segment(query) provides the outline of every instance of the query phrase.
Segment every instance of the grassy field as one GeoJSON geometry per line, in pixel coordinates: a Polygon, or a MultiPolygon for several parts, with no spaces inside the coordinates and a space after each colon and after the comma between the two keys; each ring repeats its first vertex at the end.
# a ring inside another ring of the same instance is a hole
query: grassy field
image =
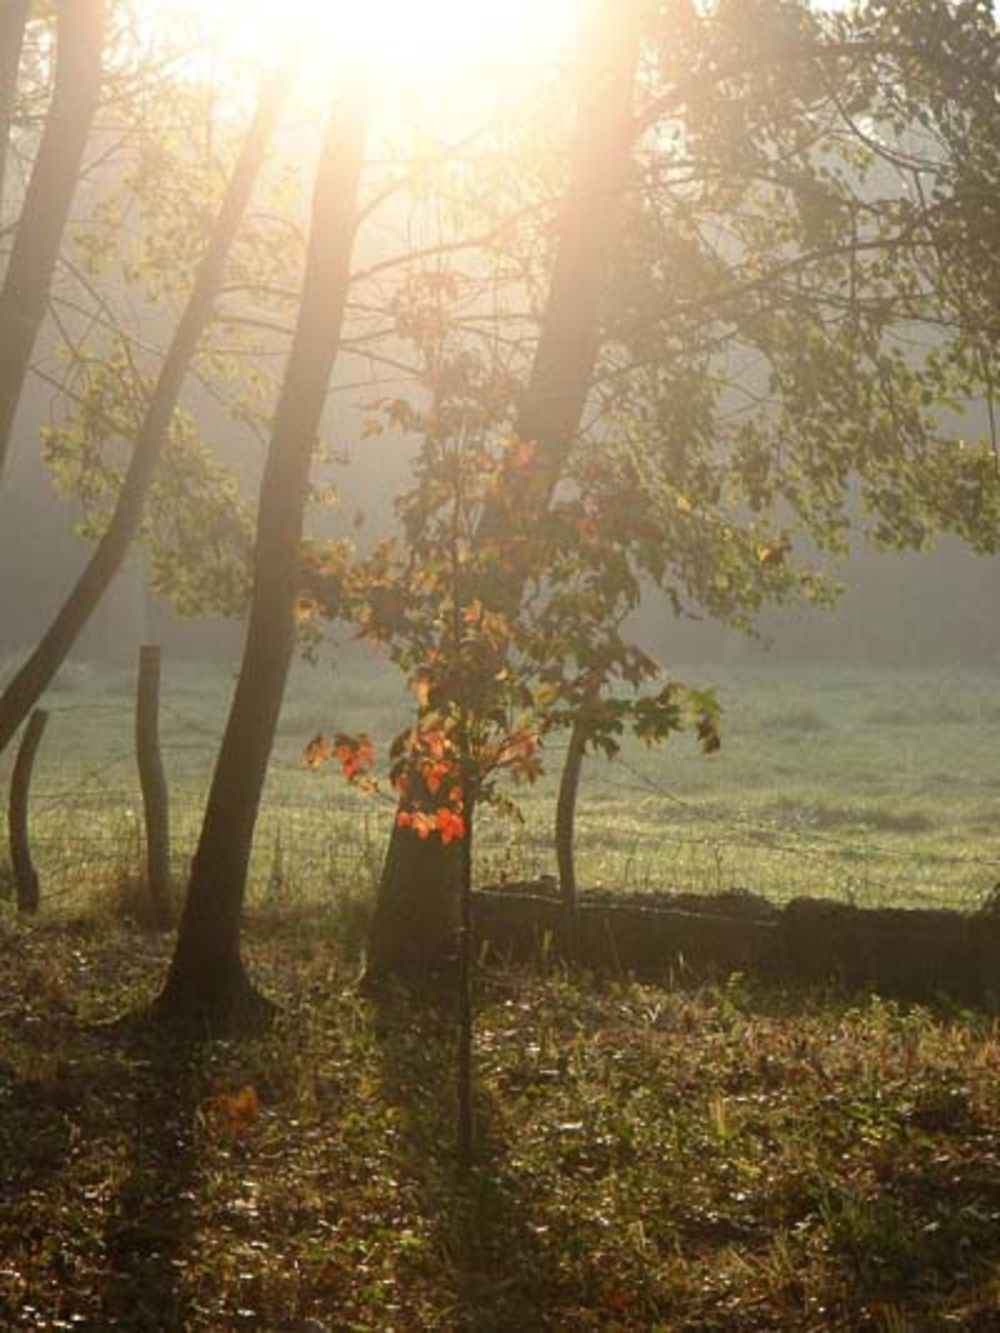
{"type": "MultiPolygon", "coordinates": [[[[579,878],[586,888],[714,890],[741,886],[781,899],[804,893],[868,904],[976,906],[1000,879],[999,805],[1000,675],[916,671],[892,673],[846,669],[723,668],[694,663],[677,670],[682,680],[717,686],[725,709],[723,751],[706,759],[686,737],[657,752],[628,744],[619,762],[593,759],[586,768],[579,818],[579,878]]],[[[317,775],[302,768],[301,748],[319,728],[369,729],[383,746],[408,716],[409,703],[388,666],[353,661],[336,670],[299,666],[289,692],[256,845],[253,897],[310,899],[370,887],[379,865],[392,809],[347,790],[332,771],[317,775]]],[[[51,903],[79,902],[118,869],[130,874],[138,861],[141,834],[132,746],[133,673],[79,665],[68,668],[49,701],[53,716],[38,762],[32,831],[45,892],[51,903]]],[[[193,843],[232,680],[222,668],[167,663],[164,676],[163,735],[173,801],[174,848],[179,876],[193,843]]],[[[554,738],[549,747],[550,777],[522,797],[523,824],[485,817],[479,826],[478,881],[531,878],[555,870],[550,839],[561,745],[554,738]]]]}

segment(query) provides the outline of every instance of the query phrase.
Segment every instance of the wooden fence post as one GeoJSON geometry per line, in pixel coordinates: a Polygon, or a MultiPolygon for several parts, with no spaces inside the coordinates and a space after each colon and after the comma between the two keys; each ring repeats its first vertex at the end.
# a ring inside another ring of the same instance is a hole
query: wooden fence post
{"type": "Polygon", "coordinates": [[[31,915],[38,911],[40,900],[39,880],[31,856],[28,825],[28,815],[30,788],[34,760],[48,720],[48,712],[37,708],[31,715],[18,751],[11,780],[8,816],[11,863],[14,877],[18,911],[31,915]]]}
{"type": "Polygon", "coordinates": [[[136,717],[136,751],[143,800],[146,843],[146,880],[154,922],[159,929],[167,929],[171,922],[168,793],[159,740],[160,647],[152,643],[140,646],[136,717]]]}

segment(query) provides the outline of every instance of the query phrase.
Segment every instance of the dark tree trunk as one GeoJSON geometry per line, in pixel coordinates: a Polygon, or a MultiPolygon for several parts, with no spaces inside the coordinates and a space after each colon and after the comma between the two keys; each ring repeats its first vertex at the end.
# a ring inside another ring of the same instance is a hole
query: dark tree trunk
{"type": "Polygon", "coordinates": [[[0,696],[0,754],[55,676],[122,564],[141,523],[144,507],[187,373],[211,315],[229,256],[273,129],[282,94],[279,80],[272,80],[262,93],[256,114],[231,177],[189,297],[151,395],[108,527],[98,542],[78,580],[38,644],[0,696]]]}
{"type": "Polygon", "coordinates": [[[241,919],[254,827],[295,640],[294,607],[300,588],[300,549],[310,470],[329,381],[339,347],[358,210],[358,192],[367,121],[364,95],[350,96],[345,115],[332,123],[325,140],[314,191],[310,241],[298,318],[260,489],[252,598],[243,661],[212,782],[172,964],[156,1009],[161,1020],[177,1028],[213,1033],[247,1030],[266,1020],[271,1006],[252,988],[241,958],[241,919]]]}
{"type": "Polygon", "coordinates": [[[465,801],[466,815],[466,833],[460,844],[460,915],[457,1004],[458,1014],[457,1092],[458,1126],[457,1144],[459,1169],[466,1173],[471,1167],[475,1158],[476,1144],[474,1100],[474,1010],[472,982],[473,951],[474,947],[472,916],[472,861],[475,805],[467,796],[465,801]]]}
{"type": "MultiPolygon", "coordinates": [[[[640,46],[639,5],[633,0],[592,0],[585,43],[569,190],[562,211],[552,278],[531,372],[517,415],[515,435],[536,445],[523,503],[517,506],[521,520],[528,523],[547,506],[567,460],[583,412],[599,350],[601,311],[631,163],[633,90],[640,46]]],[[[393,829],[368,942],[368,985],[376,985],[386,976],[436,969],[454,954],[460,880],[457,855],[433,838],[422,845],[410,830],[393,829]]],[[[488,513],[484,521],[490,537],[496,537],[497,517],[488,513]]],[[[504,590],[516,606],[521,589],[504,590]]]]}
{"type": "Polygon", "coordinates": [[[136,750],[143,802],[146,843],[146,882],[151,920],[157,929],[167,930],[171,920],[169,811],[168,792],[159,739],[159,712],[161,661],[159,645],[145,644],[140,648],[136,716],[136,750]]]}
{"type": "Polygon", "coordinates": [[[555,839],[560,897],[569,921],[575,921],[578,909],[578,891],[575,866],[575,816],[580,780],[586,747],[587,733],[582,718],[578,717],[573,726],[562,770],[557,800],[555,827],[555,839]]]}
{"type": "Polygon", "coordinates": [[[558,791],[555,824],[555,839],[560,897],[562,903],[567,955],[577,961],[580,951],[580,913],[575,854],[575,819],[581,778],[587,744],[593,728],[595,707],[599,701],[603,682],[600,674],[595,674],[585,685],[571,731],[558,791]]]}
{"type": "Polygon", "coordinates": [[[9,800],[9,836],[11,861],[15,885],[18,911],[25,914],[34,914],[38,910],[40,898],[38,877],[30,850],[29,821],[30,788],[35,758],[48,721],[48,713],[38,709],[31,716],[20,746],[11,780],[9,800]]]}
{"type": "Polygon", "coordinates": [[[105,0],[64,0],[58,7],[58,47],[53,97],[17,227],[0,296],[0,478],[4,470],[13,424],[24,382],[44,315],[62,240],[101,89],[105,12],[105,0]]]}
{"type": "Polygon", "coordinates": [[[3,208],[5,197],[6,163],[16,103],[19,67],[29,8],[29,0],[0,0],[0,226],[3,222],[3,208]]]}
{"type": "Polygon", "coordinates": [[[375,985],[383,977],[406,975],[416,979],[429,979],[433,973],[454,970],[460,923],[461,848],[457,842],[444,846],[436,836],[422,841],[412,829],[393,824],[367,944],[366,985],[375,985]]]}

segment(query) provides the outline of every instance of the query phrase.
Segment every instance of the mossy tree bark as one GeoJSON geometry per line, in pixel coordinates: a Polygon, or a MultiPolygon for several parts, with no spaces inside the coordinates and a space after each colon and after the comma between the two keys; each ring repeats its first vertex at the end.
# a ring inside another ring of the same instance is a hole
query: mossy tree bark
{"type": "Polygon", "coordinates": [[[164,448],[183,385],[213,311],[229,257],[271,136],[283,94],[283,79],[275,77],[263,87],[256,112],[231,175],[191,291],[154,386],[110,520],[79,578],[36,647],[0,694],[0,754],[8,744],[58,671],[119,569],[140,526],[148,493],[164,448]]]}
{"type": "Polygon", "coordinates": [[[310,239],[298,317],[260,489],[252,597],[243,660],[213,778],[171,967],[156,1009],[160,1020],[174,1027],[214,1034],[247,1030],[267,1019],[271,1005],[252,987],[241,957],[241,920],[251,847],[257,814],[295,640],[295,605],[300,589],[300,550],[310,471],[329,382],[339,347],[358,212],[358,194],[367,124],[367,100],[357,88],[345,100],[344,114],[332,121],[323,145],[313,198],[310,239]]]}
{"type": "Polygon", "coordinates": [[[58,6],[56,71],[51,102],[37,155],[33,166],[0,293],[0,478],[4,471],[14,421],[27,372],[47,306],[48,297],[102,85],[102,59],[105,25],[105,0],[66,0],[58,6]]]}
{"type": "MultiPolygon", "coordinates": [[[[640,7],[636,0],[592,0],[585,34],[570,183],[561,214],[552,276],[532,368],[517,414],[515,435],[535,445],[532,467],[526,471],[526,493],[516,508],[523,523],[543,512],[562,473],[584,409],[600,347],[601,310],[630,171],[634,126],[632,104],[640,44],[640,7]]],[[[395,827],[392,832],[368,941],[367,985],[376,986],[389,977],[429,973],[454,959],[459,916],[461,855],[455,845],[445,848],[437,838],[422,843],[412,830],[395,827]]],[[[503,590],[516,607],[521,589],[503,590]]],[[[495,525],[495,516],[486,515],[486,527],[495,525]]]]}

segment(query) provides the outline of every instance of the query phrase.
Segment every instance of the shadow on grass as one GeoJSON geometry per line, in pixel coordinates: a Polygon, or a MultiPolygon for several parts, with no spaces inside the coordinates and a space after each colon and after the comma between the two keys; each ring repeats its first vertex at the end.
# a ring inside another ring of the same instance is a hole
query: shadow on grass
{"type": "Polygon", "coordinates": [[[198,1053],[195,1048],[167,1043],[156,1032],[137,1029],[120,1035],[136,1078],[132,1122],[128,1127],[126,1156],[120,1181],[109,1204],[105,1234],[106,1273],[100,1308],[103,1327],[137,1330],[191,1327],[190,1295],[183,1281],[191,1246],[198,1178],[197,1127],[196,1115],[199,1098],[198,1053]]]}
{"type": "Polygon", "coordinates": [[[432,1221],[435,1242],[443,1267],[452,1276],[452,1308],[444,1312],[447,1327],[486,1333],[546,1327],[559,1303],[560,1274],[538,1231],[532,1229],[530,1203],[519,1194],[508,1164],[510,1146],[491,1100],[479,1083],[476,1089],[476,1157],[472,1169],[463,1173],[458,1164],[455,1071],[456,1024],[453,1004],[395,994],[375,999],[375,1026],[383,1096],[400,1113],[402,1167],[417,1186],[424,1212],[432,1221]]]}

